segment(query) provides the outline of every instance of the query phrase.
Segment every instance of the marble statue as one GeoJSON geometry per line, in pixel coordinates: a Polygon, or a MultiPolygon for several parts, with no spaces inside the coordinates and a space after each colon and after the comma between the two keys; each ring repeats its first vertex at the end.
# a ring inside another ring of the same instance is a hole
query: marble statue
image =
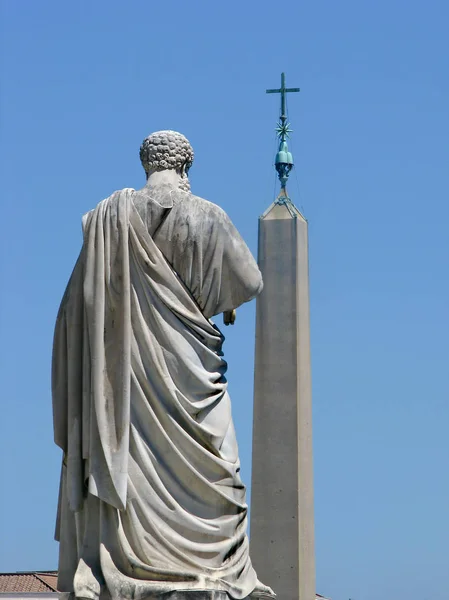
{"type": "Polygon", "coordinates": [[[227,368],[222,351],[224,336],[210,318],[224,312],[226,323],[233,323],[235,308],[255,297],[262,289],[262,276],[252,255],[223,209],[190,193],[188,174],[194,153],[186,137],[174,131],[160,131],[145,139],[139,152],[148,180],[142,190],[124,189],[109,196],[83,218],[83,245],[61,304],[55,328],[52,377],[55,442],[64,450],[55,538],[60,542],[59,589],[78,598],[144,599],[169,594],[239,598],[275,595],[272,590],[259,582],[248,555],[247,510],[225,373],[227,368]]]}

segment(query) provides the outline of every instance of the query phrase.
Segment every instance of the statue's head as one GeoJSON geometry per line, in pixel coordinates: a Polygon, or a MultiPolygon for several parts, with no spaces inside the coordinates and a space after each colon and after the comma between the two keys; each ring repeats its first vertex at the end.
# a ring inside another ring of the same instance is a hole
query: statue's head
{"type": "Polygon", "coordinates": [[[194,154],[192,147],[186,137],[177,132],[169,130],[164,130],[153,133],[142,141],[140,149],[140,158],[144,169],[148,178],[154,171],[174,170],[179,174],[182,180],[180,187],[189,191],[190,187],[188,180],[188,172],[193,162],[194,154]]]}

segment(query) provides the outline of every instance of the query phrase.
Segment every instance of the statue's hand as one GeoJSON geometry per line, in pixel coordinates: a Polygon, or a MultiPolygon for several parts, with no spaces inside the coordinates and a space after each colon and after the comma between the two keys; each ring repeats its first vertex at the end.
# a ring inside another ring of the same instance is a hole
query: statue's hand
{"type": "Polygon", "coordinates": [[[223,314],[223,318],[224,324],[225,326],[232,325],[235,323],[236,315],[236,310],[234,309],[230,311],[225,311],[223,314]]]}

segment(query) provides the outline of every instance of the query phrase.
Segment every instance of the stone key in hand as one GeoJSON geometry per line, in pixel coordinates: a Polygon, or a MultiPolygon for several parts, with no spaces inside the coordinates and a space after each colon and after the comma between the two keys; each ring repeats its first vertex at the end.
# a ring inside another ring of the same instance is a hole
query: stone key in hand
{"type": "Polygon", "coordinates": [[[236,315],[236,310],[234,309],[230,311],[225,311],[223,314],[223,321],[225,326],[232,325],[235,323],[236,315]]]}

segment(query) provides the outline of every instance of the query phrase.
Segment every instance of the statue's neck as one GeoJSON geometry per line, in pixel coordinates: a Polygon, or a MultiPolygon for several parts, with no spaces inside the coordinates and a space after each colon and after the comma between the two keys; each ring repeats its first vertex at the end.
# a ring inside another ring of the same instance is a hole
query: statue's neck
{"type": "Polygon", "coordinates": [[[160,185],[173,187],[174,189],[178,189],[181,181],[181,176],[173,169],[169,169],[161,171],[155,171],[150,174],[147,180],[146,187],[150,187],[152,188],[160,185]]]}

